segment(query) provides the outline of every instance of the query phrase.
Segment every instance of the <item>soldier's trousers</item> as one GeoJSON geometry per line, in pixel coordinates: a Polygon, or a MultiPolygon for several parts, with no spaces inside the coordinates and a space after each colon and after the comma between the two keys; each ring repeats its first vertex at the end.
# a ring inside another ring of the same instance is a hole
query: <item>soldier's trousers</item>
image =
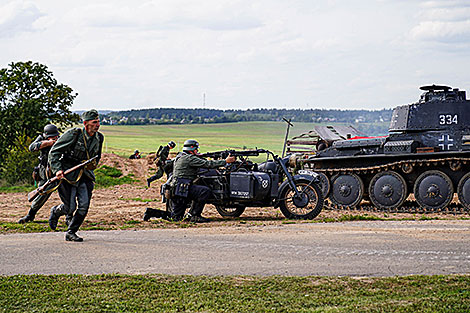
{"type": "Polygon", "coordinates": [[[94,182],[86,176],[83,176],[76,185],[72,185],[65,181],[62,182],[58,189],[60,198],[63,203],[63,208],[61,214],[73,215],[72,219],[68,227],[68,232],[74,233],[78,230],[86,216],[89,208],[94,186],[94,182]]]}
{"type": "Polygon", "coordinates": [[[157,171],[155,175],[151,176],[148,180],[148,181],[152,182],[162,177],[164,173],[164,170],[162,166],[159,166],[157,171]]]}
{"type": "Polygon", "coordinates": [[[211,191],[209,187],[199,185],[195,185],[191,184],[188,190],[188,197],[184,198],[176,196],[172,199],[173,205],[171,212],[171,218],[175,220],[181,220],[183,217],[187,206],[190,200],[192,201],[191,206],[189,213],[193,216],[200,216],[204,208],[205,204],[211,193],[211,191]]]}

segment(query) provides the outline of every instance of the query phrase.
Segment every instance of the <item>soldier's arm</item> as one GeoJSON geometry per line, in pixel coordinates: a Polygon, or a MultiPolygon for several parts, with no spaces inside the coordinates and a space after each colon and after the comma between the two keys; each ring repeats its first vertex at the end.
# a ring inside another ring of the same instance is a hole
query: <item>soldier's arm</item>
{"type": "Polygon", "coordinates": [[[59,160],[63,153],[69,149],[73,143],[74,133],[74,129],[70,129],[61,136],[56,142],[50,150],[48,158],[51,169],[54,174],[64,169],[62,168],[62,164],[59,160]]]}
{"type": "Polygon", "coordinates": [[[190,158],[190,163],[188,164],[192,167],[203,168],[215,168],[223,166],[225,166],[226,162],[225,160],[208,160],[194,156],[195,157],[190,158]]]}
{"type": "Polygon", "coordinates": [[[30,152],[35,152],[40,150],[40,148],[43,138],[40,134],[34,141],[30,144],[29,149],[30,152]]]}

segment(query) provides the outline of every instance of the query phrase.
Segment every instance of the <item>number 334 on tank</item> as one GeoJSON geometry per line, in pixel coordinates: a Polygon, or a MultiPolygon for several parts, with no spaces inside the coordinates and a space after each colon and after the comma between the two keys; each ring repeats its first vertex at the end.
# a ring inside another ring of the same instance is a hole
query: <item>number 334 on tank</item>
{"type": "Polygon", "coordinates": [[[457,114],[451,115],[453,114],[440,114],[439,117],[439,124],[441,125],[445,125],[458,124],[458,116],[457,114]]]}

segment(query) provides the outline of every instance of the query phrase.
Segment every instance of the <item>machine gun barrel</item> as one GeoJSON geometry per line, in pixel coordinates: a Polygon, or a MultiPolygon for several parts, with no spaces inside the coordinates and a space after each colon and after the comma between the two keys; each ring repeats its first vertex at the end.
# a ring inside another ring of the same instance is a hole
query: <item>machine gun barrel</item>
{"type": "Polygon", "coordinates": [[[231,150],[230,149],[226,150],[218,151],[214,152],[210,152],[202,154],[200,156],[205,158],[207,157],[215,159],[224,159],[230,155],[235,156],[259,156],[259,154],[264,153],[269,153],[269,151],[264,149],[244,150],[231,150]]]}

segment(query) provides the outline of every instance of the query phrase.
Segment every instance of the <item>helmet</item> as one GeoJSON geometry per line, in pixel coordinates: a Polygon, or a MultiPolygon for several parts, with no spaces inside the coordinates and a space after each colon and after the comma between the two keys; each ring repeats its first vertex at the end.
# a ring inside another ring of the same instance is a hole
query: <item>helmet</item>
{"type": "Polygon", "coordinates": [[[196,140],[190,139],[189,139],[184,142],[183,151],[194,151],[198,149],[199,148],[199,144],[196,140]]]}
{"type": "Polygon", "coordinates": [[[168,144],[169,147],[174,148],[176,145],[177,144],[173,141],[169,141],[168,144]]]}
{"type": "Polygon", "coordinates": [[[138,151],[140,150],[135,150],[134,152],[135,154],[140,152],[138,151]]]}
{"type": "Polygon", "coordinates": [[[45,138],[56,137],[54,136],[59,136],[59,132],[57,127],[56,126],[52,124],[49,124],[44,127],[44,131],[43,135],[45,138]]]}

